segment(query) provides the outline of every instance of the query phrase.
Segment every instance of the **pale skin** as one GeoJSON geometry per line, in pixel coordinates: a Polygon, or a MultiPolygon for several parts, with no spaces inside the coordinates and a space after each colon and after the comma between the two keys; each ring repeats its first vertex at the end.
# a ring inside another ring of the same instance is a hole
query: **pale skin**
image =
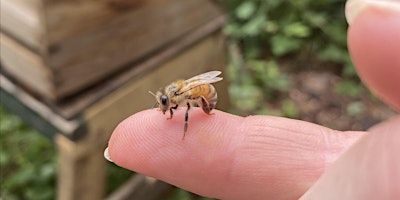
{"type": "MultiPolygon", "coordinates": [[[[302,121],[270,116],[257,116],[241,117],[213,109],[214,115],[207,115],[199,108],[190,108],[190,129],[182,142],[182,125],[186,109],[178,109],[171,120],[166,120],[162,113],[152,110],[146,110],[133,115],[119,124],[110,138],[108,152],[113,161],[120,166],[142,174],[148,175],[201,195],[221,199],[317,199],[400,199],[400,115],[394,117],[373,127],[366,132],[338,131],[302,121]]],[[[348,39],[350,54],[360,76],[367,86],[385,102],[396,110],[400,110],[400,45],[400,11],[395,6],[379,7],[372,5],[363,10],[350,20],[348,39]]]]}

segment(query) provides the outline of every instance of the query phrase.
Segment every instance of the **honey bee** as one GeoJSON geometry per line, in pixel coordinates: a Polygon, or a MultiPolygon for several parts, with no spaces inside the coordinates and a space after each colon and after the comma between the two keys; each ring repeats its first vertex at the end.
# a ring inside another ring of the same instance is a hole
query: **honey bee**
{"type": "Polygon", "coordinates": [[[201,106],[202,110],[207,114],[211,115],[210,111],[215,108],[217,101],[217,93],[215,87],[211,83],[217,82],[222,80],[224,78],[216,77],[222,73],[219,71],[211,71],[193,77],[186,80],[178,80],[168,85],[164,88],[159,90],[156,94],[150,91],[148,92],[156,98],[156,102],[155,106],[159,105],[159,109],[165,114],[169,109],[170,117],[166,119],[172,119],[173,115],[173,110],[177,109],[179,105],[186,104],[187,106],[185,116],[184,133],[182,139],[183,140],[187,131],[188,125],[188,112],[191,107],[191,103],[196,103],[201,106]]]}

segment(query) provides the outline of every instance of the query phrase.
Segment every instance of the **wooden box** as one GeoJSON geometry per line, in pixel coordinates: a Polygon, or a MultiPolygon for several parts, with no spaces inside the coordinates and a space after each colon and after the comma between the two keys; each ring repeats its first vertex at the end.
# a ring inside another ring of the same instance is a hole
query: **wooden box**
{"type": "Polygon", "coordinates": [[[213,1],[185,0],[101,0],[97,1],[89,0],[1,0],[1,70],[36,95],[47,101],[58,101],[75,95],[80,92],[121,73],[127,68],[160,51],[167,46],[178,41],[189,32],[223,15],[220,9],[213,1]]]}

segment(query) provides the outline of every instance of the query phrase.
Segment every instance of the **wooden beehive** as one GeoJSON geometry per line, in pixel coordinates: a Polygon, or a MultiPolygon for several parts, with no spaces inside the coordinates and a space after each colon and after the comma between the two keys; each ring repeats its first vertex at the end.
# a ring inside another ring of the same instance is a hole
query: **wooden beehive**
{"type": "Polygon", "coordinates": [[[51,101],[57,101],[74,95],[117,74],[154,53],[175,42],[192,30],[222,15],[218,6],[212,1],[184,0],[103,0],[99,1],[87,0],[1,0],[1,61],[2,71],[31,91],[42,98],[51,101]]]}

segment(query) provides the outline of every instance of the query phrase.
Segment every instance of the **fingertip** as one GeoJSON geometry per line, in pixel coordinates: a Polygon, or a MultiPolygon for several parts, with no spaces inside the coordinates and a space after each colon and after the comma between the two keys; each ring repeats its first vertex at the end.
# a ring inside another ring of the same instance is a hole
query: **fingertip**
{"type": "MultiPolygon", "coordinates": [[[[131,149],[135,149],[145,142],[147,144],[153,141],[152,136],[157,130],[157,122],[159,121],[158,117],[154,116],[155,110],[146,110],[134,114],[124,120],[120,122],[114,130],[109,140],[108,147],[107,146],[108,153],[108,157],[116,164],[129,169],[133,169],[128,165],[133,160],[129,159],[136,156],[131,154],[137,152],[131,149]]],[[[139,149],[144,150],[148,147],[152,145],[143,145],[143,148],[139,149]]]]}
{"type": "MultiPolygon", "coordinates": [[[[362,12],[358,13],[356,17],[352,18],[352,22],[349,28],[348,35],[348,39],[349,51],[353,62],[361,78],[366,85],[387,103],[400,111],[400,94],[398,91],[398,86],[400,82],[400,58],[397,53],[400,52],[400,28],[399,24],[400,18],[400,12],[396,11],[400,6],[398,2],[392,1],[392,4],[398,6],[379,6],[373,3],[362,9],[362,12]]],[[[367,1],[369,2],[379,2],[377,1],[367,1]]]]}
{"type": "Polygon", "coordinates": [[[213,109],[213,115],[207,115],[199,108],[191,108],[189,116],[188,129],[183,140],[184,128],[184,109],[179,109],[175,111],[172,119],[167,119],[168,115],[164,115],[156,109],[145,110],[135,114],[122,121],[114,130],[109,141],[108,152],[111,159],[118,165],[138,172],[137,163],[149,161],[145,158],[152,154],[156,158],[160,158],[171,155],[166,152],[172,152],[177,151],[177,155],[182,151],[178,150],[182,148],[188,148],[184,151],[188,154],[193,151],[198,151],[205,146],[221,145],[223,143],[227,142],[227,137],[226,133],[232,132],[235,127],[233,124],[238,124],[237,120],[242,118],[213,109]],[[159,152],[160,149],[166,149],[169,151],[159,152]]]}

